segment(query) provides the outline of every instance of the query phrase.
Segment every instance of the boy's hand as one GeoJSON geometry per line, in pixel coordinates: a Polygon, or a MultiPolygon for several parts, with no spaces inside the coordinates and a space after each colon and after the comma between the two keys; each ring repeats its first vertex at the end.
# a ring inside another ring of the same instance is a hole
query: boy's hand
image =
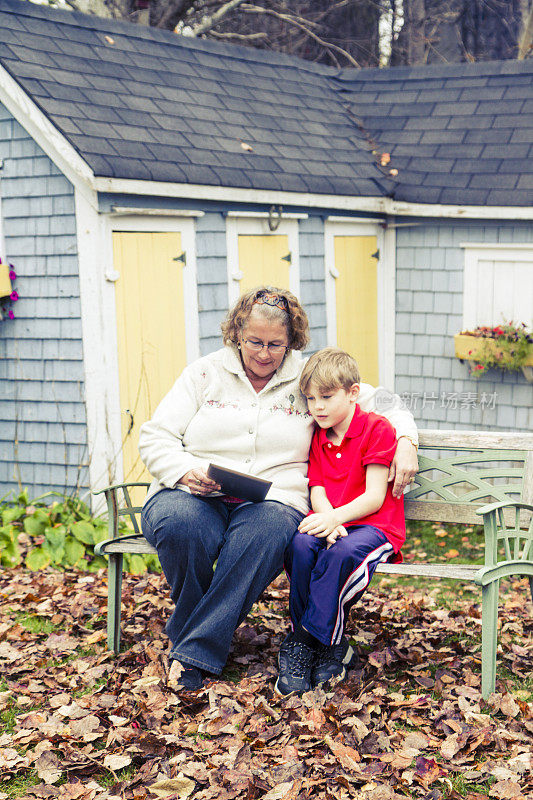
{"type": "Polygon", "coordinates": [[[329,549],[339,538],[343,538],[349,535],[345,528],[341,524],[333,531],[327,536],[326,540],[328,544],[326,549],[329,549]]]}
{"type": "Polygon", "coordinates": [[[334,510],[327,512],[321,512],[315,513],[303,519],[299,526],[299,531],[320,538],[329,536],[333,531],[339,527],[340,523],[335,514],[334,510]]]}

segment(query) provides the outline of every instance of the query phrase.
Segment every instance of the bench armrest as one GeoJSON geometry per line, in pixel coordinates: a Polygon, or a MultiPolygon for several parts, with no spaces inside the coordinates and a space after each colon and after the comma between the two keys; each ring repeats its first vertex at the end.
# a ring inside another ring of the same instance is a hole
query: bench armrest
{"type": "Polygon", "coordinates": [[[140,487],[144,487],[147,491],[150,484],[149,482],[129,482],[109,486],[103,489],[91,492],[95,495],[104,494],[107,502],[108,518],[108,531],[111,539],[119,537],[119,516],[129,516],[135,533],[140,533],[139,526],[135,514],[139,512],[141,507],[132,506],[129,493],[129,488],[140,487]],[[119,507],[119,490],[122,490],[125,502],[125,506],[119,507]]]}
{"type": "Polygon", "coordinates": [[[485,515],[493,512],[501,508],[523,508],[528,510],[533,511],[533,505],[519,501],[505,501],[491,504],[478,508],[475,513],[479,515],[485,515]]]}

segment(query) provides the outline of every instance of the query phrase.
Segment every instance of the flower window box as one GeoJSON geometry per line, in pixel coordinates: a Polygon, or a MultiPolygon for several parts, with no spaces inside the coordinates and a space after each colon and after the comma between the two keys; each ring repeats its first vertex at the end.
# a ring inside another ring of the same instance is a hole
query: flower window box
{"type": "Polygon", "coordinates": [[[526,330],[525,323],[517,326],[511,323],[498,326],[480,326],[471,331],[465,331],[454,336],[455,346],[455,354],[457,358],[471,362],[470,372],[474,376],[478,377],[482,375],[490,368],[500,369],[504,371],[516,371],[521,370],[528,381],[533,382],[533,335],[526,330]]]}

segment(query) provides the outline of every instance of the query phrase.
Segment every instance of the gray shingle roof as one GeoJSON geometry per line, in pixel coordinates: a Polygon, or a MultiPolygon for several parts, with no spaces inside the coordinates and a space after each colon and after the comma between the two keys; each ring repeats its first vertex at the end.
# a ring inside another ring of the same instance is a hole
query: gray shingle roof
{"type": "Polygon", "coordinates": [[[383,151],[391,153],[390,167],[398,170],[394,199],[425,203],[528,206],[533,203],[533,60],[444,65],[384,70],[344,70],[334,79],[337,89],[383,151]]]}
{"type": "Polygon", "coordinates": [[[527,206],[533,203],[533,60],[366,70],[336,70],[277,53],[176,36],[170,32],[53,9],[17,0],[0,0],[0,62],[84,158],[97,176],[355,196],[391,196],[398,200],[426,203],[527,206]],[[388,167],[378,167],[376,153],[391,153],[388,167]]]}
{"type": "Polygon", "coordinates": [[[326,69],[284,55],[177,36],[173,33],[65,11],[58,11],[18,0],[2,0],[0,7],[0,61],[99,176],[305,192],[381,196],[388,188],[363,136],[351,120],[334,88],[328,84],[326,69]]]}

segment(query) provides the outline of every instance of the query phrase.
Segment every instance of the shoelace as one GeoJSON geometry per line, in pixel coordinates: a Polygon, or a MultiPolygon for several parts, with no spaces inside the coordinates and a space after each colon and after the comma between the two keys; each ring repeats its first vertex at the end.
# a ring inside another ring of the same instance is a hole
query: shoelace
{"type": "Polygon", "coordinates": [[[306,645],[300,642],[291,642],[287,648],[287,653],[292,662],[291,667],[295,666],[300,667],[302,671],[298,674],[292,669],[294,677],[305,677],[305,672],[309,670],[313,663],[315,654],[313,650],[306,645]]]}

